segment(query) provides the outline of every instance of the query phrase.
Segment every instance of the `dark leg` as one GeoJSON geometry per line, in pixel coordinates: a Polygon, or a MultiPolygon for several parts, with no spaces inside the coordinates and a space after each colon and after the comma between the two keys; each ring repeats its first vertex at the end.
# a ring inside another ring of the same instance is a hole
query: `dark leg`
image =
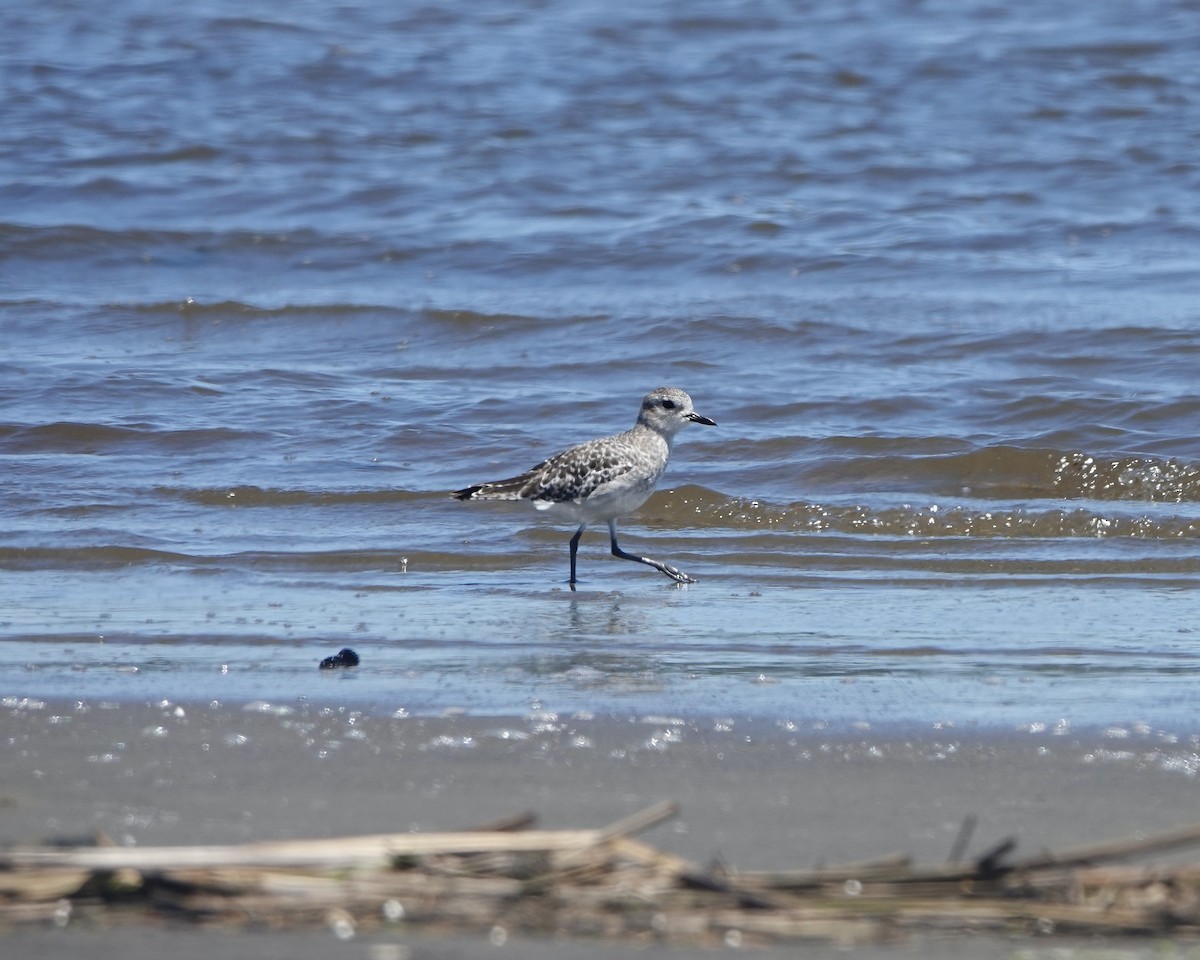
{"type": "Polygon", "coordinates": [[[615,520],[609,520],[608,524],[611,540],[612,553],[615,557],[642,563],[653,567],[669,577],[677,583],[696,583],[695,579],[683,573],[676,568],[666,564],[649,558],[641,557],[622,551],[617,542],[615,520]]]}
{"type": "Polygon", "coordinates": [[[570,576],[569,583],[573,590],[576,582],[576,561],[578,545],[581,537],[587,525],[582,523],[570,541],[570,576]]]}

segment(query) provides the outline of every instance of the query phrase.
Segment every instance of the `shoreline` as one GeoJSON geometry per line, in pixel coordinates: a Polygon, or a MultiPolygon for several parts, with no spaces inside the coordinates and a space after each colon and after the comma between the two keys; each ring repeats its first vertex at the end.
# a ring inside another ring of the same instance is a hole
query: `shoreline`
{"type": "MultiPolygon", "coordinates": [[[[945,862],[968,815],[978,820],[967,859],[1012,836],[1023,854],[1151,833],[1195,822],[1199,759],[1195,739],[1143,732],[938,730],[798,730],[767,723],[594,718],[384,717],[345,707],[284,707],[265,704],[5,704],[0,713],[0,760],[6,775],[0,791],[0,848],[102,834],[121,845],[203,844],[467,829],[528,810],[547,829],[598,828],[661,800],[679,801],[681,815],[646,835],[657,848],[703,863],[718,860],[737,870],[790,869],[906,854],[923,864],[945,862]]],[[[73,932],[21,928],[21,939],[64,942],[73,932]]],[[[467,956],[429,937],[426,956],[467,956]]],[[[98,944],[124,934],[96,930],[98,944]]],[[[191,930],[187,937],[237,936],[191,930]]],[[[425,940],[419,928],[401,939],[425,940]]]]}
{"type": "Polygon", "coordinates": [[[683,855],[701,859],[719,852],[738,867],[791,867],[889,854],[900,847],[920,860],[944,858],[964,815],[977,814],[982,842],[1001,833],[1050,848],[1095,839],[1097,826],[1110,836],[1164,829],[1193,819],[1200,757],[1196,740],[1145,731],[851,730],[802,730],[764,722],[686,721],[675,718],[446,717],[383,717],[347,707],[296,708],[258,704],[45,704],[36,709],[5,707],[0,713],[0,756],[5,770],[0,845],[54,834],[104,830],[118,843],[199,843],[345,834],[463,829],[522,811],[534,812],[545,826],[568,828],[610,822],[661,799],[682,802],[682,826],[671,827],[683,855]]]}

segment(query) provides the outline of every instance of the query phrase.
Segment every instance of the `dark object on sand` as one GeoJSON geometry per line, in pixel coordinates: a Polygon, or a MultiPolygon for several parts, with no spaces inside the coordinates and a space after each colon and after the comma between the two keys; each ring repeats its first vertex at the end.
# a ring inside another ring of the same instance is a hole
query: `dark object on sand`
{"type": "Polygon", "coordinates": [[[359,665],[360,659],[357,653],[350,648],[343,648],[336,654],[322,660],[319,665],[319,669],[325,670],[348,667],[355,667],[359,665]]]}

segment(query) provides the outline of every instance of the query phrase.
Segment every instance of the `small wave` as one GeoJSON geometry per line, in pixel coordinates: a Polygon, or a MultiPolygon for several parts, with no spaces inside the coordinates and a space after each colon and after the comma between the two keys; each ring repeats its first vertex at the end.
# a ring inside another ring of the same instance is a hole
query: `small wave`
{"type": "Polygon", "coordinates": [[[1200,517],[1137,514],[1064,507],[1037,508],[1008,504],[990,507],[973,503],[946,505],[935,503],[879,506],[802,501],[782,504],[747,498],[730,499],[703,487],[687,487],[674,491],[655,503],[659,519],[695,528],[740,531],[756,530],[784,533],[828,533],[870,535],[906,538],[951,538],[955,537],[1052,539],[1075,538],[1134,538],[1148,540],[1187,539],[1200,537],[1200,517]]]}
{"type": "MultiPolygon", "coordinates": [[[[429,308],[423,311],[424,318],[432,324],[445,326],[453,330],[476,334],[498,328],[507,333],[522,331],[542,331],[547,319],[543,316],[526,315],[514,313],[488,313],[465,309],[445,309],[429,308]]],[[[577,317],[578,322],[586,322],[587,317],[577,317]]]]}
{"type": "Polygon", "coordinates": [[[198,143],[170,149],[138,151],[131,152],[117,151],[91,156],[74,161],[70,166],[81,167],[122,167],[134,164],[166,164],[196,162],[212,162],[221,156],[221,150],[209,144],[198,143]]]}
{"type": "Polygon", "coordinates": [[[815,462],[807,468],[794,466],[800,451],[791,448],[747,453],[764,461],[788,455],[790,475],[825,491],[918,492],[996,500],[1037,499],[1166,502],[1200,502],[1200,466],[1176,459],[1145,456],[1100,456],[1078,451],[997,446],[947,454],[944,448],[960,442],[935,438],[840,438],[822,443],[810,456],[815,462]]]}
{"type": "Polygon", "coordinates": [[[308,505],[327,506],[339,505],[390,504],[430,498],[428,493],[414,493],[396,489],[339,491],[263,488],[251,485],[213,488],[185,488],[161,486],[155,488],[156,493],[164,497],[206,506],[249,507],[282,507],[308,505]]]}
{"type": "Polygon", "coordinates": [[[182,300],[155,301],[132,304],[127,308],[143,317],[183,317],[208,320],[235,319],[243,321],[316,318],[324,320],[342,320],[360,318],[367,320],[379,316],[391,318],[409,313],[398,308],[346,302],[310,303],[285,303],[267,306],[235,300],[218,300],[204,301],[189,297],[182,300]]]}
{"type": "Polygon", "coordinates": [[[382,570],[403,571],[411,564],[425,570],[454,567],[461,563],[461,557],[451,553],[431,551],[348,550],[282,552],[278,551],[253,551],[224,554],[204,555],[116,544],[97,544],[88,546],[66,546],[0,547],[0,570],[22,571],[79,570],[87,571],[121,569],[133,567],[167,567],[205,574],[227,571],[345,572],[382,570]]]}
{"type": "Polygon", "coordinates": [[[255,439],[255,434],[224,428],[210,428],[175,430],[160,430],[147,425],[118,426],[92,423],[61,421],[53,423],[29,426],[0,423],[0,450],[8,454],[39,454],[56,453],[98,455],[128,450],[135,447],[194,449],[255,439]]]}
{"type": "Polygon", "coordinates": [[[727,504],[724,520],[731,526],[745,528],[770,528],[799,531],[851,533],[907,537],[1060,538],[1099,537],[1157,539],[1200,538],[1200,519],[1107,515],[1087,510],[980,509],[968,506],[906,505],[890,508],[801,503],[776,508],[753,501],[735,501],[727,504]]]}
{"type": "Polygon", "coordinates": [[[92,570],[190,562],[197,560],[183,554],[153,549],[109,544],[77,547],[0,547],[0,569],[20,571],[43,570],[92,570]]]}
{"type": "Polygon", "coordinates": [[[1076,451],[1024,450],[1007,447],[997,447],[942,459],[935,467],[951,483],[957,483],[963,491],[974,495],[1078,500],[1166,502],[1200,502],[1200,467],[1172,459],[1138,456],[1102,457],[1076,451]]]}
{"type": "Polygon", "coordinates": [[[1084,498],[1106,500],[1142,500],[1154,502],[1200,502],[1200,466],[1182,463],[1176,460],[1141,457],[1113,458],[1099,458],[1080,453],[1059,455],[1054,464],[1054,484],[1058,495],[1071,498],[1084,498]]]}
{"type": "Polygon", "coordinates": [[[1125,66],[1132,60],[1146,59],[1162,55],[1169,48],[1163,43],[1151,40],[1145,41],[1113,41],[1104,42],[1035,46],[1029,48],[1029,55],[1050,59],[1056,62],[1061,62],[1065,59],[1082,59],[1102,64],[1111,62],[1125,66]]]}

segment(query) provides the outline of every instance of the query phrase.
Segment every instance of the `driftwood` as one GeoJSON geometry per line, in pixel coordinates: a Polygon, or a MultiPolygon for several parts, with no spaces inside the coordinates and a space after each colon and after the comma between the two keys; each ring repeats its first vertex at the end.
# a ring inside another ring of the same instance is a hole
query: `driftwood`
{"type": "Polygon", "coordinates": [[[324,924],[341,937],[390,925],[420,924],[429,929],[480,930],[495,939],[513,933],[627,937],[666,942],[744,945],[806,939],[853,943],[893,940],[918,930],[1200,936],[1200,865],[1114,866],[1111,862],[1200,844],[1200,824],[1151,836],[1009,859],[1016,842],[1005,839],[971,862],[961,859],[975,822],[969,817],[946,865],[919,867],[897,854],[866,862],[786,871],[738,871],[725,866],[703,866],[647,844],[634,836],[676,815],[677,805],[663,802],[601,829],[535,830],[528,814],[475,830],[447,833],[397,834],[235,845],[128,848],[109,846],[39,847],[0,851],[0,930],[26,922],[111,924],[148,914],[201,923],[277,927],[324,924]]]}

